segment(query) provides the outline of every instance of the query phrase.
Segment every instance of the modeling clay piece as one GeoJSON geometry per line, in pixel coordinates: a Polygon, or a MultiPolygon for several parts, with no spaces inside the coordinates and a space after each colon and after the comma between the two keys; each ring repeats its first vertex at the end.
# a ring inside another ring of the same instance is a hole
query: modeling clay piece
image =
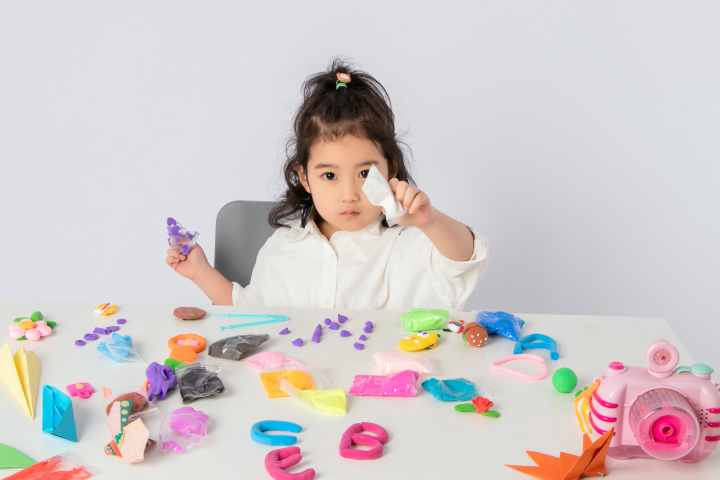
{"type": "Polygon", "coordinates": [[[435,378],[431,378],[421,383],[420,385],[433,395],[437,399],[441,401],[462,401],[471,400],[479,395],[473,382],[463,378],[444,380],[439,380],[435,378]]]}
{"type": "Polygon", "coordinates": [[[90,334],[85,334],[83,338],[87,341],[93,341],[98,339],[99,338],[98,335],[97,335],[93,333],[88,333],[90,334]]]}
{"type": "Polygon", "coordinates": [[[87,343],[83,340],[76,340],[75,343],[75,345],[79,346],[83,346],[87,343]]]}
{"type": "Polygon", "coordinates": [[[304,369],[306,368],[303,364],[296,360],[279,352],[263,352],[250,357],[245,360],[245,364],[257,370],[280,370],[284,368],[291,368],[295,369],[300,368],[304,369]]]}
{"type": "Polygon", "coordinates": [[[298,370],[288,370],[290,369],[277,372],[265,372],[260,374],[260,378],[269,398],[287,397],[288,395],[280,389],[280,382],[284,379],[296,388],[300,390],[312,390],[316,388],[314,384],[314,379],[309,373],[298,370]]]}
{"type": "Polygon", "coordinates": [[[368,338],[364,335],[361,335],[357,338],[361,341],[366,341],[367,339],[368,338]]]}
{"type": "Polygon", "coordinates": [[[248,334],[229,337],[215,342],[209,347],[209,355],[214,357],[237,361],[241,360],[249,355],[261,345],[269,339],[269,335],[265,334],[248,334]]]}
{"type": "Polygon", "coordinates": [[[199,308],[191,307],[180,307],[173,310],[173,315],[178,318],[185,320],[195,320],[204,318],[207,312],[199,308]]]}
{"type": "Polygon", "coordinates": [[[164,365],[163,366],[153,361],[146,370],[145,374],[149,382],[148,397],[151,402],[156,396],[161,400],[165,400],[168,391],[176,387],[177,385],[177,378],[170,366],[164,365]]]}
{"type": "Polygon", "coordinates": [[[285,335],[290,333],[289,329],[287,328],[284,329],[279,332],[279,335],[285,335]]]}
{"type": "MultiPolygon", "coordinates": [[[[454,321],[450,321],[447,326],[442,330],[444,331],[458,333],[462,333],[464,330],[464,321],[462,320],[458,320],[454,321]]],[[[472,322],[475,323],[477,322],[472,322]]]]}
{"type": "Polygon", "coordinates": [[[220,366],[211,365],[195,364],[178,371],[177,376],[183,403],[187,404],[201,398],[220,395],[225,391],[225,387],[217,374],[220,370],[220,366]]]}
{"type": "Polygon", "coordinates": [[[56,326],[56,322],[48,322],[43,320],[43,316],[41,312],[37,311],[32,314],[30,318],[17,318],[9,326],[9,336],[14,339],[19,340],[28,340],[35,341],[39,340],[42,336],[46,336],[52,334],[52,328],[56,326]]]}
{"type": "Polygon", "coordinates": [[[371,321],[367,321],[365,324],[366,327],[373,328],[374,325],[373,324],[371,321]]]}
{"type": "Polygon", "coordinates": [[[76,396],[82,399],[87,399],[95,392],[89,383],[77,383],[66,386],[66,390],[71,397],[76,396]]]}
{"type": "Polygon", "coordinates": [[[366,333],[372,333],[372,327],[365,326],[367,327],[364,327],[363,331],[366,333]]]}
{"type": "Polygon", "coordinates": [[[363,350],[364,346],[364,344],[357,342],[353,345],[355,349],[359,350],[363,350]]]}
{"type": "Polygon", "coordinates": [[[182,225],[172,218],[168,216],[167,223],[168,243],[172,249],[184,255],[188,255],[190,251],[197,241],[199,234],[198,232],[190,232],[183,227],[182,225]]]}
{"type": "Polygon", "coordinates": [[[294,423],[281,421],[268,420],[255,423],[251,428],[251,439],[262,444],[274,446],[288,446],[297,443],[297,437],[289,435],[270,435],[263,432],[269,431],[287,431],[297,433],[302,432],[302,427],[294,423]]]}
{"type": "Polygon", "coordinates": [[[444,310],[434,310],[418,308],[413,308],[407,312],[403,312],[401,318],[405,330],[417,332],[427,330],[441,329],[447,319],[448,320],[450,315],[448,311],[444,310]]]}
{"type": "Polygon", "coordinates": [[[118,326],[110,326],[105,329],[108,334],[118,331],[121,328],[118,326]]]}
{"type": "Polygon", "coordinates": [[[553,386],[558,392],[565,393],[573,392],[578,383],[578,378],[574,371],[568,368],[564,367],[557,370],[553,373],[552,380],[553,386]]]}
{"type": "Polygon", "coordinates": [[[114,398],[106,407],[106,415],[109,415],[114,403],[122,401],[129,401],[132,405],[130,413],[129,411],[129,416],[134,416],[140,413],[148,411],[151,405],[148,400],[148,399],[139,393],[133,392],[124,394],[114,398]]]}
{"type": "Polygon", "coordinates": [[[179,345],[171,350],[169,357],[170,358],[186,364],[190,364],[195,362],[197,358],[197,354],[193,348],[189,346],[179,345]]]}
{"type": "Polygon", "coordinates": [[[72,404],[70,397],[52,386],[44,385],[43,390],[43,411],[42,428],[44,433],[51,434],[77,443],[77,437],[72,404]]]}
{"type": "Polygon", "coordinates": [[[530,354],[515,354],[490,363],[490,369],[506,372],[528,380],[539,380],[543,379],[547,376],[548,372],[544,359],[538,355],[530,354]],[[499,366],[503,363],[514,360],[520,360],[520,359],[536,361],[540,364],[541,370],[541,374],[533,375],[524,373],[505,367],[499,366]]]}
{"type": "Polygon", "coordinates": [[[106,316],[110,315],[116,311],[117,307],[117,305],[112,305],[111,307],[110,303],[104,303],[106,304],[101,304],[97,306],[94,310],[96,314],[104,316],[106,316]]]}
{"type": "Polygon", "coordinates": [[[341,324],[345,323],[348,319],[348,317],[338,314],[338,323],[342,323],[341,324]]]}
{"type": "Polygon", "coordinates": [[[289,395],[299,399],[316,410],[330,414],[343,414],[347,413],[345,392],[342,388],[326,390],[300,390],[284,379],[280,381],[280,390],[289,395]]]}
{"type": "Polygon", "coordinates": [[[320,339],[320,335],[316,334],[314,334],[311,339],[311,341],[315,343],[319,343],[320,339]]]}
{"type": "Polygon", "coordinates": [[[381,374],[388,374],[400,372],[407,370],[412,370],[421,374],[434,374],[435,370],[429,359],[420,355],[403,353],[389,352],[377,352],[372,356],[381,374]]]}
{"type": "Polygon", "coordinates": [[[339,447],[339,453],[344,458],[359,460],[371,459],[375,459],[381,456],[384,449],[383,445],[389,440],[389,436],[386,430],[382,427],[373,423],[365,422],[352,424],[342,435],[339,447]],[[359,444],[371,447],[370,450],[351,449],[353,444],[359,444]],[[374,433],[376,435],[361,434],[360,431],[366,431],[374,433]]]}
{"type": "Polygon", "coordinates": [[[331,324],[331,320],[328,318],[327,317],[324,321],[324,322],[326,325],[330,325],[331,324]]]}
{"type": "Polygon", "coordinates": [[[97,327],[93,330],[93,333],[98,334],[104,335],[108,335],[109,334],[107,330],[103,328],[97,327]]]}
{"type": "Polygon", "coordinates": [[[15,449],[3,444],[0,444],[0,469],[5,468],[25,468],[36,464],[35,461],[15,449]]]}
{"type": "Polygon", "coordinates": [[[165,365],[169,366],[172,370],[174,374],[175,373],[180,369],[187,367],[187,364],[184,363],[174,359],[169,358],[164,361],[164,365],[165,365]]]}
{"type": "Polygon", "coordinates": [[[402,372],[386,376],[364,375],[356,375],[349,393],[354,395],[363,396],[388,396],[409,397],[417,395],[416,383],[420,374],[411,370],[407,370],[402,372]]]}
{"type": "Polygon", "coordinates": [[[91,478],[93,475],[86,470],[84,466],[78,465],[71,462],[66,458],[60,455],[57,455],[33,465],[5,478],[7,480],[83,480],[91,478]]]}
{"type": "MultiPolygon", "coordinates": [[[[97,350],[106,355],[117,362],[144,362],[136,351],[133,346],[132,340],[130,336],[123,336],[116,333],[113,333],[109,339],[102,342],[97,346],[97,350]]],[[[87,340],[88,335],[84,336],[87,340]]]]}
{"type": "Polygon", "coordinates": [[[117,324],[121,324],[121,325],[126,323],[126,319],[118,319],[117,322],[117,324]]]}
{"type": "Polygon", "coordinates": [[[340,332],[340,336],[343,337],[348,337],[353,335],[349,332],[350,331],[345,330],[343,330],[340,332]]]}
{"type": "Polygon", "coordinates": [[[340,325],[336,322],[331,322],[331,324],[329,326],[330,329],[333,330],[338,330],[339,326],[340,325]]]}
{"type": "Polygon", "coordinates": [[[521,354],[526,349],[545,349],[549,350],[551,359],[556,360],[560,357],[557,351],[557,343],[550,337],[539,334],[530,334],[522,338],[516,342],[513,353],[516,354],[521,354]]]}
{"type": "Polygon", "coordinates": [[[298,338],[292,341],[293,346],[294,345],[300,347],[304,345],[304,343],[302,339],[300,338],[298,338]]]}
{"type": "Polygon", "coordinates": [[[307,469],[301,472],[292,474],[283,471],[296,465],[302,460],[299,447],[285,447],[285,448],[272,451],[267,454],[264,461],[265,468],[268,474],[275,480],[313,480],[315,477],[315,469],[307,469]]]}
{"type": "Polygon", "coordinates": [[[188,451],[193,447],[203,445],[206,439],[208,426],[210,421],[209,417],[201,411],[197,411],[190,407],[182,407],[165,416],[161,422],[159,440],[162,445],[164,451],[171,449],[178,453],[183,453],[188,451]]]}
{"type": "Polygon", "coordinates": [[[404,339],[399,342],[399,346],[402,350],[410,352],[422,350],[427,348],[431,349],[437,346],[439,335],[432,332],[419,331],[418,333],[409,337],[404,337],[404,339]]]}
{"type": "Polygon", "coordinates": [[[26,352],[24,348],[20,347],[13,356],[7,343],[0,350],[0,379],[22,410],[32,419],[34,419],[41,367],[39,359],[35,353],[31,351],[26,352]]]}
{"type": "Polygon", "coordinates": [[[464,326],[463,340],[472,346],[477,347],[481,347],[485,345],[488,339],[488,333],[486,329],[478,323],[474,322],[471,322],[464,326]]]}
{"type": "Polygon", "coordinates": [[[463,404],[457,405],[453,408],[457,411],[464,412],[476,412],[476,413],[497,418],[500,416],[497,412],[490,412],[489,409],[494,406],[494,403],[488,399],[481,396],[479,396],[472,399],[471,404],[463,404]]]}
{"type": "Polygon", "coordinates": [[[608,472],[604,465],[606,457],[614,431],[613,427],[593,443],[587,434],[583,434],[583,453],[579,456],[562,452],[558,458],[532,451],[525,452],[535,461],[538,467],[505,465],[513,469],[539,479],[552,480],[577,480],[583,476],[607,476],[608,472]]]}
{"type": "Polygon", "coordinates": [[[498,334],[514,341],[518,341],[520,332],[525,323],[523,320],[510,313],[499,311],[495,312],[485,311],[473,311],[472,315],[475,321],[487,329],[489,334],[498,334]]]}
{"type": "Polygon", "coordinates": [[[183,334],[173,337],[168,340],[168,346],[171,350],[179,346],[186,346],[191,347],[197,354],[203,351],[206,345],[206,341],[205,338],[194,334],[183,334]]]}

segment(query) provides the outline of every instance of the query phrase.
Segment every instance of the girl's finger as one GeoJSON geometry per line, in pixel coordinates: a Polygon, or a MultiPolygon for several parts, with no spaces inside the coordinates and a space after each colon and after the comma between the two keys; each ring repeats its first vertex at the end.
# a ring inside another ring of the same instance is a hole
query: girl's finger
{"type": "Polygon", "coordinates": [[[413,186],[407,188],[405,193],[404,198],[401,199],[403,203],[403,209],[408,210],[410,206],[420,191],[420,190],[413,186]]]}
{"type": "Polygon", "coordinates": [[[408,188],[408,184],[406,182],[400,181],[399,181],[395,189],[395,194],[396,198],[402,202],[405,196],[405,193],[408,188]]]}
{"type": "Polygon", "coordinates": [[[400,182],[397,178],[393,178],[388,181],[389,186],[390,186],[392,191],[394,192],[398,183],[400,182]]]}
{"type": "Polygon", "coordinates": [[[420,192],[416,196],[408,210],[410,214],[414,213],[425,203],[430,200],[424,192],[420,192]]]}

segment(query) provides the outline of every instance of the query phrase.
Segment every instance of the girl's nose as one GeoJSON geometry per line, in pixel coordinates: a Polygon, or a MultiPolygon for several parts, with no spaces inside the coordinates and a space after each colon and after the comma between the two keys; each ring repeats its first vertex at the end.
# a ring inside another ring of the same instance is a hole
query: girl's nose
{"type": "Polygon", "coordinates": [[[346,202],[357,202],[360,198],[360,189],[356,182],[349,181],[343,182],[341,196],[341,201],[346,202]]]}

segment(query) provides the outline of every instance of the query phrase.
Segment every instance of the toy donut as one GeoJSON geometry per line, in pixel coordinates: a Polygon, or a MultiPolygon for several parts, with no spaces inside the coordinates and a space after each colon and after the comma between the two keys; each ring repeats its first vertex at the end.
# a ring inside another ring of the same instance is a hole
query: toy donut
{"type": "Polygon", "coordinates": [[[203,351],[206,345],[206,339],[200,336],[193,334],[181,334],[183,335],[178,335],[168,340],[168,347],[172,350],[179,346],[186,346],[192,348],[197,354],[203,351]]]}

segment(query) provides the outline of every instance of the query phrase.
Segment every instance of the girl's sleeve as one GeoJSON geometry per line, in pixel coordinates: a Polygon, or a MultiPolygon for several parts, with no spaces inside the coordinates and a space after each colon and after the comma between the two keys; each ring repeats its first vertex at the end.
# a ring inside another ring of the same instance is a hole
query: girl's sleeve
{"type": "Polygon", "coordinates": [[[245,293],[245,289],[236,282],[232,282],[233,287],[232,290],[232,302],[233,306],[248,306],[249,304],[246,297],[245,293]]]}

